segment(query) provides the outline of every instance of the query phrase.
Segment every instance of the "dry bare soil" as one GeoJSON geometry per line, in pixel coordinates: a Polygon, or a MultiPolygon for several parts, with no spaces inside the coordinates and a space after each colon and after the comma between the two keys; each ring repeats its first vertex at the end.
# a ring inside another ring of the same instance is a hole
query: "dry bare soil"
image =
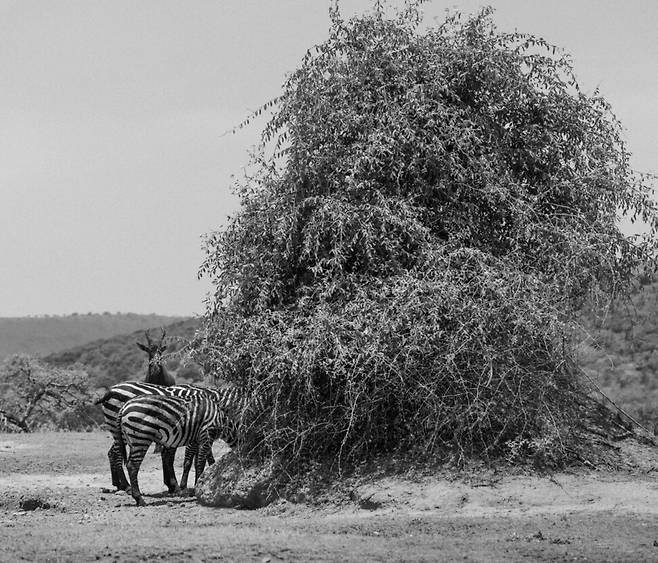
{"type": "Polygon", "coordinates": [[[170,497],[163,494],[157,456],[149,454],[142,471],[142,487],[148,506],[137,509],[128,495],[102,493],[110,479],[105,455],[110,439],[103,432],[75,433],[0,434],[0,561],[258,561],[262,562],[297,561],[658,561],[658,458],[652,450],[625,443],[628,470],[614,473],[599,471],[563,473],[547,477],[490,475],[468,482],[429,478],[413,481],[391,478],[361,485],[355,494],[362,504],[348,501],[318,506],[280,502],[255,512],[199,506],[193,497],[170,497]]]}

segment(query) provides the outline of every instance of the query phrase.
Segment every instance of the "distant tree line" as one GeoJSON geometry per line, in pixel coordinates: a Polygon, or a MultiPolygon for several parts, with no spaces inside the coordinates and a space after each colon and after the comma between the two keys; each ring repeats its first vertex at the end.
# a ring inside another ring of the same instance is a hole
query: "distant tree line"
{"type": "Polygon", "coordinates": [[[132,313],[125,314],[96,314],[15,318],[0,318],[0,361],[11,354],[29,354],[35,356],[43,356],[61,350],[65,350],[89,342],[135,331],[164,326],[182,320],[180,317],[174,317],[158,315],[139,315],[132,313]]]}

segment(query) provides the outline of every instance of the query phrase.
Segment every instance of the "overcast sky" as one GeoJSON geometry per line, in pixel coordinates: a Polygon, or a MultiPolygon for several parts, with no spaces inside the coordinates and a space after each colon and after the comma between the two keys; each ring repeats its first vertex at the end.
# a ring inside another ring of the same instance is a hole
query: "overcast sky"
{"type": "MultiPolygon", "coordinates": [[[[235,135],[221,136],[260,104],[277,95],[286,73],[296,68],[306,49],[327,37],[328,0],[78,0],[0,0],[0,316],[116,311],[189,315],[203,312],[203,298],[209,286],[195,278],[202,257],[201,234],[219,228],[237,205],[230,192],[232,174],[239,175],[263,123],[235,135]]],[[[658,3],[654,0],[453,1],[436,0],[425,7],[426,21],[443,20],[446,7],[469,13],[488,3],[496,8],[495,19],[501,29],[525,31],[545,38],[572,53],[579,82],[589,91],[599,86],[626,128],[635,168],[656,172],[658,147],[658,3]]],[[[345,16],[369,8],[372,0],[342,0],[345,16]]]]}

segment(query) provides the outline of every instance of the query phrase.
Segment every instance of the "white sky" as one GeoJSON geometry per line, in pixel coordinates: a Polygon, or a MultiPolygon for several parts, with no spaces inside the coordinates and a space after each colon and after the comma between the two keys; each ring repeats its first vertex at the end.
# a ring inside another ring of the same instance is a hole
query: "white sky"
{"type": "MultiPolygon", "coordinates": [[[[220,136],[254,109],[278,93],[286,73],[295,69],[307,48],[327,37],[329,0],[40,0],[0,0],[0,316],[112,311],[171,314],[202,313],[207,284],[196,280],[196,271],[203,257],[200,235],[220,227],[237,205],[230,192],[232,174],[239,175],[264,121],[236,135],[220,136]]],[[[435,1],[425,6],[428,23],[449,7],[468,13],[487,3],[496,7],[495,19],[502,30],[532,32],[572,53],[578,78],[586,90],[599,86],[626,128],[635,168],[657,172],[658,141],[658,3],[654,0],[531,0],[435,1]]],[[[369,8],[371,0],[342,0],[344,16],[369,8]]]]}

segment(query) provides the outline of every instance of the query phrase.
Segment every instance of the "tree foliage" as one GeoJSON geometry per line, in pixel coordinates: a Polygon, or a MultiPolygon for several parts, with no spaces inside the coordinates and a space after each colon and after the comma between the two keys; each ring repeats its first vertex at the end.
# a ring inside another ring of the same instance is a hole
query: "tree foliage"
{"type": "Polygon", "coordinates": [[[0,369],[0,418],[5,427],[28,432],[39,426],[50,425],[59,428],[80,429],[80,417],[84,418],[85,410],[91,408],[91,397],[88,390],[88,382],[86,373],[78,369],[66,369],[54,368],[26,355],[17,355],[7,359],[0,369]]]}
{"type": "Polygon", "coordinates": [[[437,27],[421,30],[420,1],[389,17],[379,1],[371,13],[345,21],[333,8],[329,40],[309,51],[285,83],[250,173],[236,188],[243,206],[223,230],[209,234],[201,274],[210,276],[215,288],[197,350],[205,365],[221,377],[270,396],[272,409],[263,425],[259,452],[288,461],[333,457],[340,462],[391,450],[491,454],[519,451],[519,443],[560,456],[577,413],[578,380],[574,375],[574,321],[584,304],[625,294],[635,271],[653,257],[658,220],[648,184],[631,169],[620,125],[600,93],[587,94],[578,87],[569,57],[543,40],[526,34],[498,32],[488,8],[469,18],[453,16],[437,27]],[[645,238],[629,238],[618,228],[621,214],[646,221],[650,232],[645,238]]]}

